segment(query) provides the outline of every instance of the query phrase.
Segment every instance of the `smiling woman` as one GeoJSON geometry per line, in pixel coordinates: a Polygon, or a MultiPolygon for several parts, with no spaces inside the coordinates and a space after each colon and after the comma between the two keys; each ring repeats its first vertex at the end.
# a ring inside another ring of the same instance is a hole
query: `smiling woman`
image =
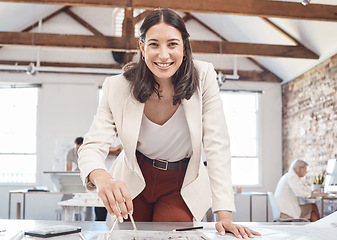
{"type": "Polygon", "coordinates": [[[139,59],[126,65],[124,74],[107,78],[103,86],[103,96],[94,121],[79,151],[79,166],[82,178],[88,189],[97,188],[98,193],[109,213],[115,215],[120,222],[131,214],[137,222],[192,222],[194,218],[199,222],[211,206],[218,215],[217,230],[223,236],[227,230],[241,238],[260,234],[255,231],[232,222],[232,213],[235,209],[231,177],[231,164],[228,132],[213,64],[193,60],[188,33],[181,17],[170,9],[158,9],[151,12],[145,19],[140,29],[140,50],[139,59]],[[118,133],[123,146],[123,151],[117,158],[109,172],[105,167],[104,162],[113,136],[118,133]],[[208,175],[201,158],[202,145],[205,152],[208,170],[208,175]]]}

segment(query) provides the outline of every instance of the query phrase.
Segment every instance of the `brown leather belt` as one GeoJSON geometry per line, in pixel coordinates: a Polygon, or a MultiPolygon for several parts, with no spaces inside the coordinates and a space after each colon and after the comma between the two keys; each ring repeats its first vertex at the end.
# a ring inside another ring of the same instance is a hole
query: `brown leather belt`
{"type": "Polygon", "coordinates": [[[189,162],[190,158],[185,158],[181,160],[173,162],[170,162],[166,160],[155,158],[157,159],[151,159],[142,154],[143,153],[137,152],[140,153],[142,156],[142,158],[153,165],[153,167],[163,170],[168,170],[179,169],[181,165],[183,167],[187,166],[188,162],[189,162]]]}

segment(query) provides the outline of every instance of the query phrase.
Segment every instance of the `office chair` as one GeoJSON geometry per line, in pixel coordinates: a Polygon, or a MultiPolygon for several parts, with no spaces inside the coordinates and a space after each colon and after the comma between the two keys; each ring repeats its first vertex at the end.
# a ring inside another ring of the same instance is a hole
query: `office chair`
{"type": "Polygon", "coordinates": [[[273,222],[309,222],[309,220],[302,218],[294,218],[284,219],[280,219],[280,215],[281,215],[280,211],[274,196],[272,192],[268,192],[268,197],[272,212],[273,220],[273,222]]]}

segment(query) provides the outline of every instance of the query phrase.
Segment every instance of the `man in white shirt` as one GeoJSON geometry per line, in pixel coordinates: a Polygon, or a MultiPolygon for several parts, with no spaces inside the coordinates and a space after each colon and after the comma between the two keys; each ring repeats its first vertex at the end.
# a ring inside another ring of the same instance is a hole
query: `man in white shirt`
{"type": "Polygon", "coordinates": [[[311,204],[299,205],[299,197],[307,198],[312,197],[326,196],[326,193],[319,193],[315,191],[312,191],[304,186],[305,185],[301,182],[301,178],[304,177],[307,172],[308,163],[300,159],[295,159],[292,163],[288,172],[283,175],[279,181],[274,194],[277,203],[281,213],[280,219],[299,218],[303,218],[307,219],[311,221],[317,221],[320,217],[320,215],[316,204],[311,204]]]}

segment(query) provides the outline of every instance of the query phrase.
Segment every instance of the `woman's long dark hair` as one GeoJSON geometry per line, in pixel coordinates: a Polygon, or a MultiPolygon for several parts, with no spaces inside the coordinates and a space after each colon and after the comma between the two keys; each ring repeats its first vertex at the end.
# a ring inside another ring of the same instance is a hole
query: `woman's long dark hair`
{"type": "MultiPolygon", "coordinates": [[[[186,27],[181,17],[173,11],[169,9],[155,9],[145,19],[140,28],[140,41],[145,42],[145,37],[148,29],[157,24],[163,22],[176,28],[181,33],[184,46],[185,55],[181,65],[172,78],[172,82],[174,86],[173,104],[175,105],[181,102],[182,99],[190,99],[197,88],[198,84],[198,76],[192,60],[192,53],[189,38],[189,34],[186,29],[186,27]]],[[[124,68],[124,77],[131,82],[132,91],[135,98],[139,101],[143,103],[155,92],[160,99],[159,89],[160,85],[154,78],[153,74],[142,59],[142,53],[140,52],[138,61],[128,63],[124,68]]]]}

